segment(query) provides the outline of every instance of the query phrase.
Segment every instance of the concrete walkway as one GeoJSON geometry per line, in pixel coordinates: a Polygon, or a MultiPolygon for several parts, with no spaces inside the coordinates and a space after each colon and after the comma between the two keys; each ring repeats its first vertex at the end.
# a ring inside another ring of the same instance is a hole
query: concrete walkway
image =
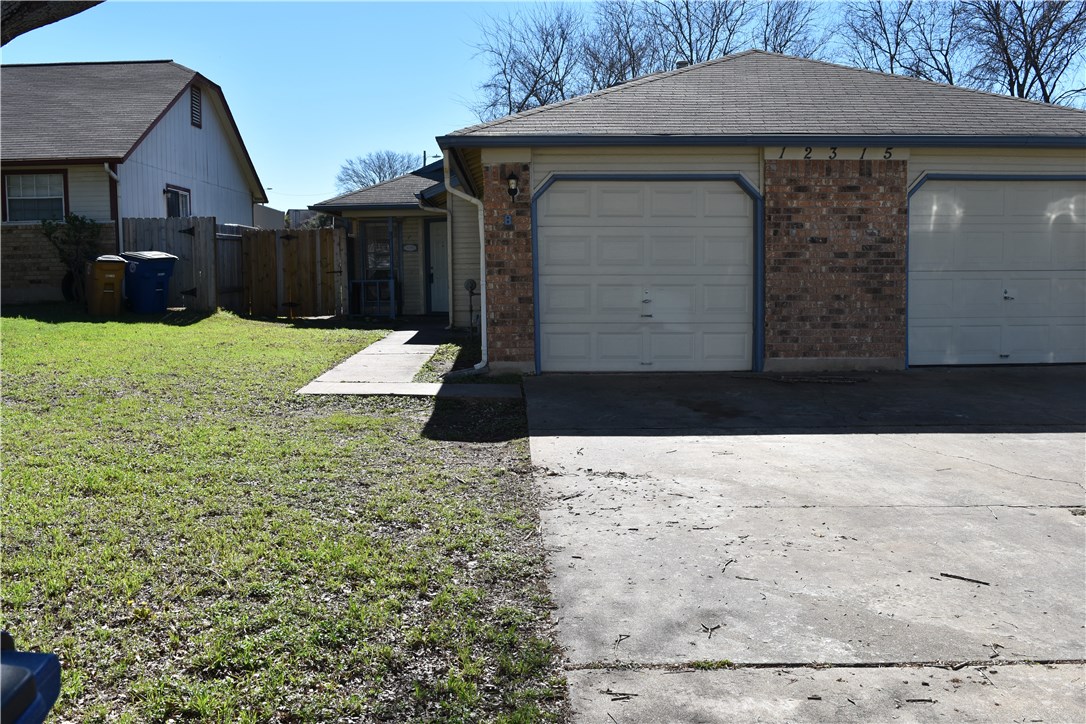
{"type": "Polygon", "coordinates": [[[522,396],[520,386],[508,384],[464,383],[457,384],[437,383],[416,383],[411,381],[446,339],[443,330],[429,327],[396,331],[359,352],[298,390],[298,394],[329,395],[393,395],[450,398],[494,398],[517,399],[522,396]]]}

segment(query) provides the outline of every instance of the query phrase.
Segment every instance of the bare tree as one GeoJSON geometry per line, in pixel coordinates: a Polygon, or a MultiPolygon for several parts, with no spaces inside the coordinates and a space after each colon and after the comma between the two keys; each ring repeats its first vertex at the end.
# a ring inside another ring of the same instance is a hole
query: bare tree
{"type": "Polygon", "coordinates": [[[338,191],[345,193],[363,188],[395,178],[417,169],[421,164],[421,158],[418,154],[396,152],[389,150],[384,150],[347,160],[342,165],[335,181],[338,191]]]}
{"type": "Polygon", "coordinates": [[[774,53],[803,57],[815,57],[824,45],[824,40],[817,24],[818,11],[816,3],[802,0],[765,0],[758,9],[752,33],[752,40],[755,47],[774,53]]]}
{"type": "Polygon", "coordinates": [[[846,61],[856,66],[886,73],[914,75],[910,71],[915,65],[909,37],[915,26],[913,0],[888,0],[884,3],[877,0],[854,0],[843,4],[843,29],[842,44],[846,61]]]}
{"type": "Polygon", "coordinates": [[[476,47],[492,70],[492,75],[479,88],[483,97],[475,109],[480,118],[487,119],[514,113],[573,97],[587,90],[580,55],[584,46],[582,16],[574,7],[566,4],[538,4],[502,17],[489,19],[482,28],[482,41],[476,47]]]}
{"type": "Polygon", "coordinates": [[[978,62],[972,73],[973,79],[982,85],[1014,96],[1052,103],[1081,102],[1086,94],[1079,72],[1084,66],[1083,54],[1086,49],[1086,2],[1003,0],[968,0],[963,4],[967,15],[971,43],[978,62]]]}
{"type": "Polygon", "coordinates": [[[965,5],[959,0],[923,0],[916,3],[907,40],[910,50],[910,74],[924,79],[952,84],[968,84],[971,50],[968,44],[969,25],[965,5]]]}
{"type": "Polygon", "coordinates": [[[35,2],[6,0],[0,4],[0,45],[5,45],[19,35],[69,17],[99,4],[104,0],[80,1],[35,2]]]}
{"type": "Polygon", "coordinates": [[[754,4],[743,0],[654,0],[645,7],[655,31],[665,42],[664,60],[667,67],[681,60],[696,63],[729,54],[743,47],[747,40],[747,27],[754,4]]]}
{"type": "Polygon", "coordinates": [[[636,3],[623,0],[604,0],[595,4],[592,29],[586,32],[582,54],[588,89],[597,90],[610,87],[643,75],[665,69],[663,50],[643,3],[636,3]]]}

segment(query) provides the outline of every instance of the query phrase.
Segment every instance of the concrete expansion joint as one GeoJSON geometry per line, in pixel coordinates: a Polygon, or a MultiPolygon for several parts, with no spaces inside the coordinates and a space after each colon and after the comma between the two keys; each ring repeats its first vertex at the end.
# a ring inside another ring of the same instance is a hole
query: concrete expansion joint
{"type": "Polygon", "coordinates": [[[973,667],[984,668],[1018,666],[1073,666],[1080,667],[1086,665],[1086,659],[990,659],[883,662],[772,662],[737,663],[726,660],[699,660],[675,663],[665,662],[605,662],[567,663],[562,667],[567,671],[590,671],[594,670],[631,671],[692,672],[718,670],[785,670],[798,669],[815,670],[838,669],[889,669],[938,668],[955,671],[973,667]]]}
{"type": "Polygon", "coordinates": [[[909,443],[903,440],[897,440],[898,443],[923,453],[928,453],[961,460],[982,465],[1017,476],[1036,480],[1077,485],[1081,488],[1084,487],[1082,481],[1065,480],[1061,479],[1038,476],[1013,470],[996,465],[992,463],[967,456],[954,455],[937,450],[928,449],[915,445],[909,443]]]}

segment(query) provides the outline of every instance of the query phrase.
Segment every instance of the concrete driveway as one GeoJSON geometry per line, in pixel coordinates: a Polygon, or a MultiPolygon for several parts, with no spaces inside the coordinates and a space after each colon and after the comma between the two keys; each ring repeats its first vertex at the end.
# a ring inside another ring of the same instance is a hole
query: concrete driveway
{"type": "Polygon", "coordinates": [[[1086,367],[936,369],[844,376],[665,375],[545,376],[526,381],[532,456],[546,500],[542,521],[574,710],[583,722],[853,721],[1086,721],[1086,516],[1086,367]]]}

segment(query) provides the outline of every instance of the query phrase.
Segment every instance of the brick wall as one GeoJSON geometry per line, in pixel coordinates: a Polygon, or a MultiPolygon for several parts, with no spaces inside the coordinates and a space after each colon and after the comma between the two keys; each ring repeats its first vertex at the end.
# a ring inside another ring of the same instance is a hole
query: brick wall
{"type": "Polygon", "coordinates": [[[907,161],[822,161],[765,160],[765,370],[904,367],[907,332],[906,321],[907,161]]]}
{"type": "MultiPolygon", "coordinates": [[[[0,304],[13,304],[63,300],[62,283],[67,270],[60,260],[58,252],[43,235],[39,224],[20,224],[4,223],[0,231],[0,304]]],[[[101,254],[116,253],[115,226],[111,223],[101,224],[102,238],[99,249],[101,254]]]]}
{"type": "Polygon", "coordinates": [[[534,312],[530,209],[531,205],[530,165],[526,163],[502,163],[484,166],[484,221],[487,298],[486,302],[488,354],[492,366],[531,369],[534,364],[534,312]],[[515,172],[519,179],[519,194],[513,201],[508,193],[508,175],[515,172]],[[511,224],[505,224],[506,216],[510,216],[511,224]]]}

